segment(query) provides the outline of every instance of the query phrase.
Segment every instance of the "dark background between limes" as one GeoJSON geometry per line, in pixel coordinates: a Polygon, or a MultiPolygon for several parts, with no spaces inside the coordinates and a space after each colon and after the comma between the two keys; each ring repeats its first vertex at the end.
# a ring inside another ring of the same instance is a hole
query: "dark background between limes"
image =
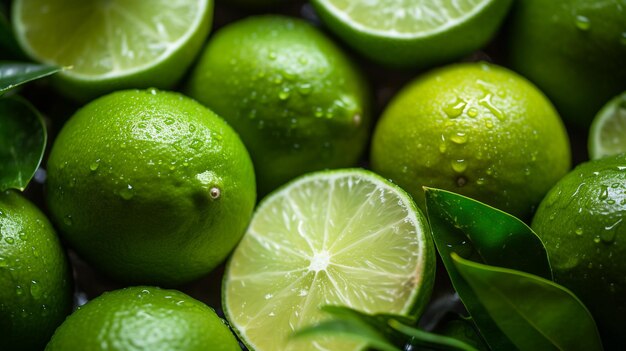
{"type": "MultiPolygon", "coordinates": [[[[232,5],[230,0],[216,0],[211,35],[227,24],[249,16],[269,13],[280,14],[303,18],[316,25],[345,50],[353,61],[365,74],[370,84],[373,106],[374,123],[390,100],[399,89],[422,72],[415,70],[394,70],[378,66],[362,58],[320,25],[312,6],[305,1],[292,0],[282,1],[285,4],[259,10],[248,10],[232,5]]],[[[43,184],[45,180],[46,159],[55,137],[65,122],[81,105],[59,95],[43,80],[26,86],[20,93],[42,112],[48,127],[48,140],[47,151],[41,168],[25,192],[26,196],[47,213],[43,199],[43,184]]],[[[104,292],[124,287],[93,270],[70,249],[69,255],[73,268],[75,283],[75,306],[81,305],[104,292]]],[[[421,321],[421,326],[431,330],[450,311],[461,311],[462,306],[452,290],[445,271],[440,263],[431,301],[421,321]]],[[[223,265],[205,277],[177,288],[214,308],[222,316],[220,296],[223,265]]],[[[498,34],[487,47],[468,56],[459,61],[478,61],[483,60],[506,66],[502,50],[505,34],[501,29],[498,34]]],[[[587,131],[566,124],[570,138],[574,165],[587,160],[587,131]]],[[[368,168],[367,152],[362,157],[360,166],[368,168]]],[[[8,1],[1,1],[0,6],[7,6],[8,1]]],[[[186,81],[185,77],[179,84],[180,87],[186,81]]]]}

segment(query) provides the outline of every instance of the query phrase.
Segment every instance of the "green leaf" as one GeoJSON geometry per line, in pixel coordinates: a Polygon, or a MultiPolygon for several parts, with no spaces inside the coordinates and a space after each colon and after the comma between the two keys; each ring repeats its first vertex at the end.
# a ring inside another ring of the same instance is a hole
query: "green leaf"
{"type": "Polygon", "coordinates": [[[386,314],[378,314],[372,315],[360,312],[344,306],[323,306],[322,310],[332,316],[332,318],[315,325],[297,331],[291,336],[296,338],[307,337],[325,337],[331,335],[336,335],[346,337],[364,342],[369,346],[382,351],[399,351],[404,349],[407,344],[418,346],[422,350],[474,351],[478,350],[467,344],[453,338],[423,331],[413,326],[414,320],[405,316],[386,314]]]}
{"type": "Polygon", "coordinates": [[[519,270],[552,279],[551,270],[546,249],[538,236],[524,223],[518,219],[502,211],[467,197],[451,192],[439,189],[426,188],[426,202],[428,215],[437,247],[442,256],[449,256],[449,252],[455,252],[462,257],[484,263],[519,270]]]}
{"type": "Polygon", "coordinates": [[[444,321],[439,323],[435,331],[438,334],[454,338],[464,342],[477,349],[483,351],[490,351],[489,347],[480,334],[476,326],[471,318],[462,316],[453,312],[448,312],[446,319],[444,316],[444,321]]]}
{"type": "Polygon", "coordinates": [[[49,76],[62,70],[62,68],[55,66],[30,63],[8,62],[0,62],[0,94],[1,94],[22,84],[38,79],[49,76]]]}
{"type": "Polygon", "coordinates": [[[414,327],[405,325],[396,320],[389,320],[389,325],[393,328],[402,333],[413,338],[411,344],[420,346],[431,349],[457,351],[478,351],[476,348],[460,340],[450,337],[427,332],[414,327]]]}
{"type": "Polygon", "coordinates": [[[47,137],[45,125],[39,113],[26,101],[17,97],[0,98],[0,191],[12,188],[21,190],[25,189],[41,162],[45,149],[47,137]]]}
{"type": "Polygon", "coordinates": [[[529,227],[514,217],[494,208],[471,199],[445,190],[425,188],[427,215],[430,223],[432,236],[453,285],[458,294],[480,331],[482,336],[493,350],[515,350],[513,344],[492,319],[467,283],[458,272],[450,254],[455,253],[464,258],[492,265],[527,271],[551,278],[551,272],[545,248],[540,240],[529,227]]]}
{"type": "Polygon", "coordinates": [[[451,257],[459,273],[470,286],[478,300],[489,314],[500,329],[519,350],[575,350],[598,351],[603,349],[596,325],[590,313],[575,295],[567,289],[544,278],[515,270],[485,265],[466,260],[452,252],[451,257]]]}
{"type": "MultiPolygon", "coordinates": [[[[337,335],[366,343],[369,346],[382,351],[400,351],[402,350],[390,342],[379,328],[381,325],[380,321],[377,317],[368,315],[351,309],[347,307],[335,306],[324,306],[320,309],[330,314],[334,317],[333,318],[299,330],[292,334],[292,338],[300,338],[309,337],[316,338],[337,335]]],[[[390,329],[383,322],[384,329],[390,329]]]]}

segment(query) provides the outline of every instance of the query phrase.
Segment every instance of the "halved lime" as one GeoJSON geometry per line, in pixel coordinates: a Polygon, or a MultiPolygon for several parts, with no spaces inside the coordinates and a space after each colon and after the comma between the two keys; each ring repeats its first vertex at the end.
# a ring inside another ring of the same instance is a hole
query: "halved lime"
{"type": "Polygon", "coordinates": [[[313,4],[322,20],[340,37],[362,54],[379,63],[394,66],[412,66],[417,67],[431,65],[460,58],[485,45],[495,33],[502,22],[511,4],[512,0],[439,0],[435,1],[397,0],[363,1],[341,0],[313,0],[313,4]]]}
{"type": "Polygon", "coordinates": [[[590,159],[596,159],[617,154],[626,152],[626,92],[623,93],[609,101],[598,113],[591,124],[588,145],[590,159]]]}
{"type": "Polygon", "coordinates": [[[435,256],[426,220],[407,193],[394,184],[371,172],[357,169],[347,169],[313,173],[300,177],[271,194],[260,204],[246,233],[229,262],[223,285],[223,305],[228,319],[243,341],[253,350],[337,350],[346,351],[359,349],[364,345],[332,338],[304,342],[287,339],[293,331],[312,324],[324,318],[318,307],[326,304],[347,306],[369,313],[390,313],[417,316],[427,302],[433,285],[435,256]]]}
{"type": "Polygon", "coordinates": [[[18,41],[28,55],[40,62],[70,67],[60,75],[63,81],[61,88],[71,96],[84,100],[108,92],[125,88],[169,88],[180,78],[199,50],[209,31],[212,17],[213,0],[89,0],[15,0],[13,6],[13,24],[18,41]]]}

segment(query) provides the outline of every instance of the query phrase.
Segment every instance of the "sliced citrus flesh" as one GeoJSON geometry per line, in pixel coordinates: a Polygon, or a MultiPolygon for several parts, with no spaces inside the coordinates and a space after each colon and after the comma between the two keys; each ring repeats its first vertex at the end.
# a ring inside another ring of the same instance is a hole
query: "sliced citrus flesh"
{"type": "Polygon", "coordinates": [[[165,1],[123,0],[102,0],[92,1],[70,0],[16,0],[13,6],[14,27],[18,41],[27,54],[37,61],[68,67],[61,75],[79,85],[99,84],[98,88],[112,90],[122,88],[155,86],[163,89],[182,75],[195,56],[209,31],[213,0],[169,0],[165,1]],[[171,60],[177,61],[175,66],[171,60]]]}
{"type": "Polygon", "coordinates": [[[400,66],[421,67],[439,64],[463,57],[484,46],[495,34],[506,15],[511,4],[511,0],[438,0],[434,1],[396,0],[364,1],[338,0],[314,0],[312,3],[323,22],[350,46],[375,62],[390,66],[400,66]]]}
{"type": "Polygon", "coordinates": [[[607,103],[596,116],[593,121],[590,129],[589,142],[589,155],[591,159],[596,159],[617,154],[626,152],[626,91],[607,103]]]}
{"type": "Polygon", "coordinates": [[[227,318],[244,342],[253,350],[358,350],[364,346],[354,342],[329,337],[305,342],[288,339],[292,332],[326,318],[319,309],[322,305],[344,305],[369,313],[390,313],[417,316],[429,298],[434,276],[434,250],[428,234],[427,222],[410,197],[398,187],[372,172],[356,169],[346,169],[313,173],[300,177],[271,194],[260,204],[246,233],[229,262],[223,285],[223,303],[227,318]]]}

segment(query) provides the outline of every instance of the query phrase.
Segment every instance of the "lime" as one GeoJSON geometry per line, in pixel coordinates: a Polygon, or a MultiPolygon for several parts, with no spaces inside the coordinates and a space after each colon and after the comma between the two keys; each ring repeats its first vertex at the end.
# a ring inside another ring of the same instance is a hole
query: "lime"
{"type": "Polygon", "coordinates": [[[188,87],[189,95],[218,113],[238,132],[249,151],[254,162],[260,194],[265,194],[289,180],[306,172],[330,168],[354,166],[365,149],[370,125],[367,90],[363,79],[345,55],[327,38],[316,29],[304,21],[280,16],[250,17],[232,24],[218,32],[209,43],[191,77],[188,87]]]}
{"type": "Polygon", "coordinates": [[[61,233],[83,258],[112,277],[134,283],[178,284],[200,277],[222,262],[242,236],[251,216],[256,196],[252,164],[244,146],[234,131],[219,117],[198,103],[182,95],[153,89],[145,91],[122,91],[105,96],[88,104],[67,121],[54,143],[48,163],[47,202],[61,233]]]}
{"type": "Polygon", "coordinates": [[[428,66],[458,59],[486,45],[496,32],[508,11],[512,0],[455,0],[433,1],[395,0],[368,1],[332,0],[313,0],[313,4],[323,22],[328,25],[330,29],[358,52],[374,61],[385,65],[419,67],[428,66]]]}
{"type": "Polygon", "coordinates": [[[408,85],[392,100],[376,126],[372,142],[371,159],[373,170],[391,179],[413,195],[418,205],[424,206],[423,186],[442,188],[471,197],[522,218],[528,217],[552,185],[566,173],[570,166],[570,153],[568,137],[561,121],[553,107],[541,92],[520,76],[499,66],[482,63],[468,63],[445,67],[425,74],[408,85]]]}
{"type": "Polygon", "coordinates": [[[307,326],[324,318],[319,309],[321,305],[344,305],[370,313],[389,313],[418,316],[428,299],[434,279],[435,252],[429,237],[427,222],[410,197],[397,186],[368,171],[355,169],[315,172],[298,178],[268,196],[258,207],[247,231],[228,264],[223,286],[223,304],[227,317],[244,342],[253,350],[358,350],[359,344],[337,339],[322,339],[312,342],[288,341],[288,337],[294,330],[307,326]]]}
{"type": "Polygon", "coordinates": [[[105,293],[76,310],[57,330],[45,350],[50,351],[80,351],[84,350],[131,351],[167,351],[171,350],[186,351],[204,350],[219,351],[240,351],[238,343],[226,325],[211,308],[179,291],[140,286],[105,293]]]}
{"type": "Polygon", "coordinates": [[[624,328],[626,322],[626,154],[619,154],[581,164],[556,184],[541,203],[533,220],[532,227],[545,244],[556,282],[572,290],[590,310],[598,326],[607,350],[621,350],[626,343],[624,328]]]}
{"type": "Polygon", "coordinates": [[[63,92],[77,100],[87,100],[112,91],[127,88],[170,88],[180,79],[200,49],[210,29],[213,7],[213,0],[159,1],[125,0],[87,1],[71,0],[16,0],[13,4],[13,14],[12,18],[17,39],[23,49],[33,60],[72,68],[59,73],[58,86],[63,92]]]}
{"type": "Polygon", "coordinates": [[[590,131],[588,143],[589,153],[591,159],[596,159],[607,156],[626,152],[626,91],[607,103],[600,111],[593,120],[590,131]]]}
{"type": "Polygon", "coordinates": [[[510,19],[508,46],[509,59],[511,67],[535,83],[553,102],[565,121],[587,129],[599,109],[610,99],[626,89],[626,0],[599,1],[579,0],[522,0],[515,2],[510,19]]]}
{"type": "Polygon", "coordinates": [[[57,327],[71,310],[72,302],[71,276],[64,251],[48,219],[31,203],[15,191],[0,192],[0,350],[41,350],[57,327]]]}

